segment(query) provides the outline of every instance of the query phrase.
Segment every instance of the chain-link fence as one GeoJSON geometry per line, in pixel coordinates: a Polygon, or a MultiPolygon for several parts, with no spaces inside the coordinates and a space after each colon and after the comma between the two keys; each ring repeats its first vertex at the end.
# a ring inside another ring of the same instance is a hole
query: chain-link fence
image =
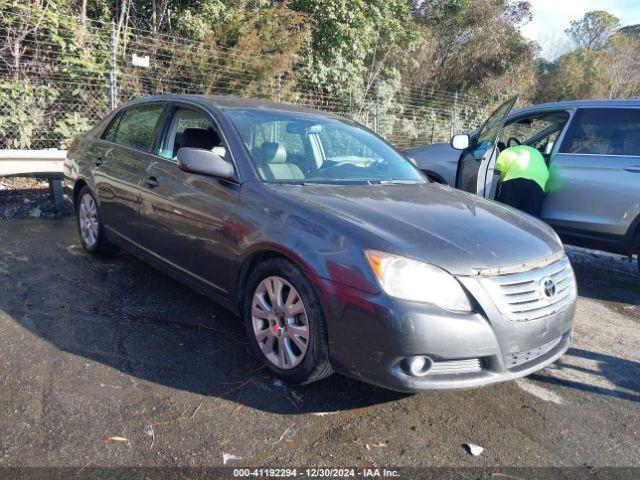
{"type": "Polygon", "coordinates": [[[10,9],[5,8],[0,18],[0,79],[0,148],[36,149],[63,148],[77,134],[88,129],[114,107],[136,97],[164,93],[214,94],[261,98],[302,105],[339,114],[372,128],[400,147],[447,140],[453,131],[467,131],[476,128],[487,112],[486,106],[477,99],[457,93],[432,90],[382,87],[375,80],[361,93],[353,95],[321,93],[305,88],[298,71],[304,66],[294,66],[285,72],[279,68],[280,62],[270,56],[216,46],[213,42],[195,41],[138,29],[57,14],[54,22],[37,8],[22,7],[12,4],[10,9]]]}

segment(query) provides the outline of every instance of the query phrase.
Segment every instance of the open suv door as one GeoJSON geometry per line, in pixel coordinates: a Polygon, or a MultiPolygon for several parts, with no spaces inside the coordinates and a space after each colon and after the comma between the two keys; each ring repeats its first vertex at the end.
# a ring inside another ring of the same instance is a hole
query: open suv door
{"type": "MultiPolygon", "coordinates": [[[[510,99],[497,108],[480,129],[467,141],[459,160],[456,177],[456,188],[485,197],[490,197],[496,159],[498,154],[496,146],[499,135],[505,124],[507,118],[518,99],[517,96],[510,99]]],[[[456,143],[455,136],[452,142],[452,148],[461,148],[456,143]]]]}

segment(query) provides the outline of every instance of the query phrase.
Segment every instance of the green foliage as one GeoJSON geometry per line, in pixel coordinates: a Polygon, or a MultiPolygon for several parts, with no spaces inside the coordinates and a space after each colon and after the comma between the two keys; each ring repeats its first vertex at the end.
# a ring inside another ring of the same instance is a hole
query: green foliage
{"type": "Polygon", "coordinates": [[[553,64],[548,66],[549,70],[546,76],[542,78],[541,94],[538,100],[543,102],[548,101],[558,101],[566,99],[592,98],[597,97],[602,88],[604,81],[601,68],[602,56],[600,52],[585,50],[572,52],[562,56],[553,64]]]}
{"type": "Polygon", "coordinates": [[[175,21],[176,29],[176,33],[181,36],[199,41],[203,41],[208,35],[217,30],[216,26],[221,26],[227,18],[227,9],[224,3],[219,0],[210,0],[203,2],[195,2],[177,13],[175,21]]]}
{"type": "Polygon", "coordinates": [[[581,20],[572,21],[570,27],[564,31],[576,44],[580,48],[588,50],[595,50],[602,49],[606,44],[610,36],[619,28],[620,24],[619,19],[606,11],[599,10],[586,13],[581,20]]]}
{"type": "Polygon", "coordinates": [[[415,1],[414,19],[424,27],[423,36],[428,43],[421,48],[421,59],[408,77],[421,86],[446,90],[456,90],[468,92],[479,92],[490,98],[509,96],[516,92],[524,92],[531,89],[534,79],[531,71],[535,52],[534,45],[523,38],[518,27],[531,17],[530,4],[525,1],[489,0],[432,0],[427,2],[415,1]]]}
{"type": "Polygon", "coordinates": [[[8,33],[0,41],[4,62],[0,77],[0,147],[62,146],[77,133],[85,130],[109,109],[110,21],[115,21],[117,35],[119,100],[159,92],[232,94],[302,102],[346,114],[371,126],[377,120],[380,132],[406,145],[421,140],[446,139],[452,127],[452,93],[457,90],[467,99],[473,98],[472,105],[458,105],[456,127],[476,126],[494,102],[518,92],[525,102],[601,96],[613,97],[640,95],[640,28],[631,25],[616,32],[619,22],[613,15],[600,11],[591,12],[573,23],[566,33],[581,47],[552,62],[535,61],[537,46],[523,37],[519,29],[532,15],[528,0],[94,0],[29,0],[0,3],[0,29],[8,33]],[[131,65],[131,53],[149,55],[152,67],[145,69],[131,65]]]}
{"type": "Polygon", "coordinates": [[[590,12],[580,21],[572,22],[572,34],[581,47],[560,57],[554,62],[538,62],[538,86],[535,98],[537,102],[592,98],[628,98],[640,95],[640,37],[637,33],[638,29],[633,26],[624,28],[612,33],[619,23],[615,17],[605,12],[590,12]]]}
{"type": "Polygon", "coordinates": [[[639,39],[640,37],[640,24],[634,24],[636,25],[631,25],[620,28],[619,32],[631,39],[639,39]]]}
{"type": "Polygon", "coordinates": [[[31,141],[34,136],[35,130],[41,128],[47,124],[47,107],[55,101],[59,94],[57,89],[46,86],[35,86],[12,82],[0,82],[0,148],[19,149],[27,149],[32,148],[31,141]]]}
{"type": "Polygon", "coordinates": [[[54,133],[60,138],[59,149],[66,149],[68,145],[74,137],[89,130],[92,126],[92,122],[86,117],[77,112],[71,112],[73,113],[68,113],[61,119],[57,123],[54,129],[54,133]]]}
{"type": "Polygon", "coordinates": [[[405,0],[295,0],[290,4],[293,9],[305,13],[313,23],[311,48],[304,54],[308,65],[304,84],[317,91],[343,95],[347,98],[360,98],[367,93],[367,78],[371,68],[377,69],[377,74],[395,76],[394,68],[405,61],[417,38],[417,30],[409,18],[410,6],[405,0]]]}

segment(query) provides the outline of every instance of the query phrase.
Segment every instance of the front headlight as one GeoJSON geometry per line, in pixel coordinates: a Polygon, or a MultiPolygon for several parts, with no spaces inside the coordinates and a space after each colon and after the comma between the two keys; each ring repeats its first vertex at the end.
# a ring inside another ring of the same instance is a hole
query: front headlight
{"type": "Polygon", "coordinates": [[[447,310],[459,312],[471,312],[473,308],[467,295],[460,284],[452,275],[440,268],[430,264],[391,254],[366,249],[365,255],[382,289],[390,296],[411,301],[431,303],[447,310]]]}

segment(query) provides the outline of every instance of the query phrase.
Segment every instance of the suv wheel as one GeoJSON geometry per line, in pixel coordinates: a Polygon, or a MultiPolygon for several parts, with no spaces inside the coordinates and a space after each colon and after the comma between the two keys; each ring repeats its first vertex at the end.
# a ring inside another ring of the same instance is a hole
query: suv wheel
{"type": "Polygon", "coordinates": [[[273,373],[276,377],[290,384],[305,384],[319,380],[331,374],[332,370],[328,360],[328,343],[324,315],[314,289],[299,269],[285,259],[276,259],[263,262],[250,276],[243,311],[246,331],[252,351],[273,373]]]}
{"type": "Polygon", "coordinates": [[[100,217],[98,205],[95,198],[88,187],[84,186],[80,191],[77,198],[76,209],[77,228],[83,248],[88,252],[94,254],[106,254],[113,253],[117,248],[107,240],[104,234],[103,226],[100,217]]]}

